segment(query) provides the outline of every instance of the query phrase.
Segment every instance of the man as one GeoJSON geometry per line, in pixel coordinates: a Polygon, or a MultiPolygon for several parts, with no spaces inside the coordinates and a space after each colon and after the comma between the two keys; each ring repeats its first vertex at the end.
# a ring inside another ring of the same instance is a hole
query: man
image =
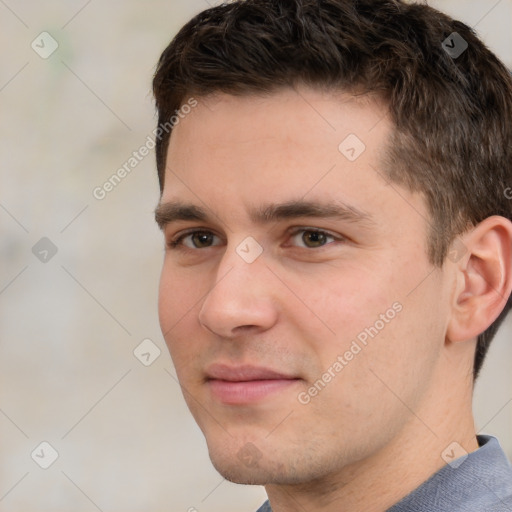
{"type": "Polygon", "coordinates": [[[166,237],[166,251],[160,285],[159,321],[188,405],[205,436],[213,464],[224,477],[237,483],[264,485],[270,499],[259,511],[290,512],[512,511],[512,470],[496,438],[476,435],[471,404],[473,385],[492,337],[511,306],[512,270],[512,146],[512,81],[506,69],[468,27],[426,6],[395,0],[245,0],[209,9],[188,22],[161,56],[153,83],[159,117],[157,162],[162,194],[155,216],[166,237]]]}

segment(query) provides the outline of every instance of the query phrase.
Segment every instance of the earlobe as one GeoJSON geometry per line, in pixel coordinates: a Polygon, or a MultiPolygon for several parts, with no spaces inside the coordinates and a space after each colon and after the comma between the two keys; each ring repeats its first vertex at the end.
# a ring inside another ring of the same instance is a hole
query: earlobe
{"type": "Polygon", "coordinates": [[[447,331],[447,338],[453,342],[470,340],[476,337],[487,329],[497,318],[505,306],[512,289],[512,223],[506,218],[499,216],[493,216],[487,218],[462,236],[458,242],[462,242],[467,250],[463,257],[457,263],[447,263],[454,266],[456,274],[452,302],[452,309],[447,331]]]}

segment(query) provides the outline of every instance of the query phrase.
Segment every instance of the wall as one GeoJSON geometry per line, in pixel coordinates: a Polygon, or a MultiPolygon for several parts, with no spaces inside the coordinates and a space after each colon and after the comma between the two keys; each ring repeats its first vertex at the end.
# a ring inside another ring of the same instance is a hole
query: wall
{"type": "MultiPolygon", "coordinates": [[[[153,153],[140,156],[156,123],[149,86],[157,58],[176,30],[194,13],[208,6],[205,0],[136,2],[62,1],[39,2],[7,0],[0,2],[0,184],[0,381],[0,511],[16,512],[39,511],[171,511],[228,512],[255,510],[265,497],[263,489],[230,485],[211,468],[202,436],[186,409],[159,329],[157,314],[157,286],[164,245],[152,218],[158,195],[153,153]],[[129,172],[107,193],[104,183],[122,167],[129,172]],[[134,350],[148,338],[141,352],[150,356],[135,357],[134,350]],[[141,161],[129,160],[137,150],[141,161]]],[[[478,428],[497,435],[512,457],[511,325],[509,321],[494,344],[476,393],[475,405],[478,428]]],[[[512,0],[431,2],[474,26],[507,63],[512,66],[512,0]]]]}

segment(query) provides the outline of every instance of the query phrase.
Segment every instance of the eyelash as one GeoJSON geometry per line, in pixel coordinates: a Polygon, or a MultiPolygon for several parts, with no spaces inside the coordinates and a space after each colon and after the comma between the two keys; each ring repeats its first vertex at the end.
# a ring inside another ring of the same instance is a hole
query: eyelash
{"type": "MultiPolygon", "coordinates": [[[[168,249],[172,250],[191,251],[201,250],[201,248],[190,248],[183,245],[183,241],[188,237],[198,234],[212,234],[217,237],[219,236],[206,229],[195,229],[195,230],[186,232],[181,234],[168,242],[167,245],[168,249]]],[[[295,229],[289,233],[289,238],[293,238],[301,233],[312,233],[324,235],[336,242],[342,242],[347,240],[344,237],[335,235],[327,231],[314,228],[301,227],[295,229]]],[[[298,247],[302,249],[320,250],[334,242],[330,242],[316,248],[298,247]]],[[[204,249],[208,249],[216,246],[209,246],[204,249]]]]}

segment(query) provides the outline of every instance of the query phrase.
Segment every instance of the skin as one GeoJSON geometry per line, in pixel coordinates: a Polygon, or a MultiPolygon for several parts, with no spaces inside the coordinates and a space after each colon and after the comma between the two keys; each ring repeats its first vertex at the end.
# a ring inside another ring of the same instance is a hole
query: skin
{"type": "Polygon", "coordinates": [[[264,96],[233,96],[222,94],[199,99],[199,105],[174,129],[169,146],[164,188],[157,213],[167,244],[161,278],[159,305],[160,324],[188,405],[206,438],[212,463],[220,473],[233,482],[265,485],[274,511],[385,511],[447,463],[440,455],[454,441],[469,453],[478,448],[471,408],[473,357],[476,337],[498,316],[511,289],[510,269],[512,230],[509,220],[493,216],[460,237],[467,253],[437,269],[427,257],[428,212],[423,197],[387,181],[381,163],[393,127],[385,107],[375,99],[304,88],[286,89],[264,96]],[[212,363],[264,366],[297,378],[278,392],[247,404],[226,404],[213,393],[205,374],[212,363]],[[250,213],[277,204],[299,201],[344,204],[366,213],[364,221],[307,215],[262,221],[250,213]],[[398,302],[402,309],[337,373],[332,364],[351,347],[352,341],[398,302]],[[349,161],[337,148],[349,134],[356,134],[367,148],[354,162],[349,161]],[[203,208],[208,218],[200,220],[176,219],[168,205],[176,202],[203,208]],[[253,237],[264,251],[253,263],[247,263],[236,250],[247,237],[253,237]],[[332,379],[306,405],[298,401],[330,367],[332,379]],[[192,230],[201,231],[199,237],[186,236],[173,248],[171,243],[192,230]],[[329,236],[316,235],[310,230],[324,230],[329,236]]]}

